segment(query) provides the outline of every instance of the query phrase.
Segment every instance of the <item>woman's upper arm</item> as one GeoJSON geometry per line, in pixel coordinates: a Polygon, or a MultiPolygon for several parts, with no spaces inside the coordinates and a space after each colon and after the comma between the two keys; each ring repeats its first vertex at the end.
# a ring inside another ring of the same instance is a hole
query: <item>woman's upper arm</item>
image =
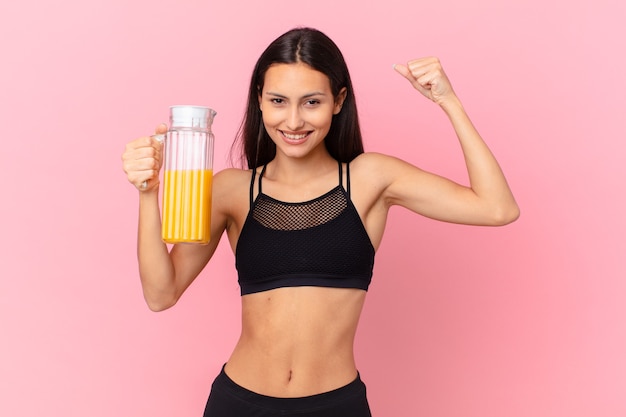
{"type": "Polygon", "coordinates": [[[379,154],[373,154],[370,163],[377,166],[371,171],[378,172],[379,180],[383,181],[381,197],[387,206],[398,205],[424,216],[437,220],[455,223],[486,225],[495,224],[493,209],[487,202],[481,200],[471,188],[460,184],[438,175],[423,170],[397,158],[379,154]]]}

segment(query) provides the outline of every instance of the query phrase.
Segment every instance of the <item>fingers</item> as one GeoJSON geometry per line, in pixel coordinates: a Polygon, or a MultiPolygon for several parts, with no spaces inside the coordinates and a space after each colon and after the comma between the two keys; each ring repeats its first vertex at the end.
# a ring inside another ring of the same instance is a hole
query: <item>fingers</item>
{"type": "Polygon", "coordinates": [[[155,130],[155,134],[159,135],[160,134],[164,134],[167,132],[168,128],[166,124],[164,123],[162,123],[158,125],[155,130]]]}
{"type": "Polygon", "coordinates": [[[407,65],[412,74],[416,79],[428,73],[441,68],[441,65],[438,58],[434,57],[426,57],[409,61],[407,65]]]}
{"type": "Polygon", "coordinates": [[[415,80],[410,71],[405,65],[399,64],[393,64],[393,69],[405,78],[411,83],[415,81],[415,80]]]}
{"type": "Polygon", "coordinates": [[[405,65],[394,65],[394,69],[403,76],[421,93],[433,101],[439,102],[453,92],[449,81],[438,58],[434,57],[426,57],[417,59],[410,61],[405,65]]]}
{"type": "Polygon", "coordinates": [[[127,144],[124,152],[122,156],[123,165],[123,169],[127,176],[128,181],[130,182],[141,191],[145,191],[153,189],[159,184],[158,177],[162,162],[162,143],[157,139],[153,137],[141,137],[127,144]]]}
{"type": "Polygon", "coordinates": [[[442,72],[442,67],[437,58],[431,57],[429,58],[424,58],[410,61],[408,64],[408,69],[413,79],[415,79],[423,88],[431,84],[439,78],[441,78],[442,72]]]}
{"type": "Polygon", "coordinates": [[[427,86],[424,80],[420,80],[417,75],[410,67],[411,63],[409,63],[409,67],[401,64],[395,64],[393,67],[396,72],[397,72],[410,82],[414,88],[424,95],[428,96],[427,86]]]}

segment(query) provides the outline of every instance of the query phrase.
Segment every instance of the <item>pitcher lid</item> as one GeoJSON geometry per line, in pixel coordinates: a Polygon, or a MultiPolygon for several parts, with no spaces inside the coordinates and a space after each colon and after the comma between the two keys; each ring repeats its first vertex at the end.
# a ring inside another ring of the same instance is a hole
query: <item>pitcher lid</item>
{"type": "Polygon", "coordinates": [[[208,129],[211,125],[216,112],[210,108],[205,106],[187,105],[175,105],[170,107],[170,123],[172,127],[182,127],[193,128],[208,129]]]}

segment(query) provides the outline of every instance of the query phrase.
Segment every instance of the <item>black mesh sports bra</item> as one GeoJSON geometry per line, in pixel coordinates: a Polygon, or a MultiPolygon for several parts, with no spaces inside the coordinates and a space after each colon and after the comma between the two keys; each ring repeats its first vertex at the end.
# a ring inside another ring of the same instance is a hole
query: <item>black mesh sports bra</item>
{"type": "Polygon", "coordinates": [[[279,201],[262,193],[262,180],[265,170],[264,166],[259,177],[259,192],[255,201],[253,197],[256,170],[253,171],[250,189],[250,210],[239,237],[236,249],[236,263],[242,295],[283,287],[311,286],[345,288],[368,289],[372,275],[375,251],[358,213],[350,199],[349,164],[346,169],[347,191],[342,186],[342,164],[339,162],[339,184],[327,193],[310,201],[295,203],[279,201]]]}

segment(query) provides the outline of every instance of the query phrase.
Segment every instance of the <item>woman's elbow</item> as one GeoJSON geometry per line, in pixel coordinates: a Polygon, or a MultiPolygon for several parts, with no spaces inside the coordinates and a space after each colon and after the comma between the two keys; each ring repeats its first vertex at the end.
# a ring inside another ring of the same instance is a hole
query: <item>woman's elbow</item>
{"type": "Polygon", "coordinates": [[[520,215],[520,208],[516,203],[512,203],[505,206],[499,207],[495,212],[492,221],[492,226],[503,226],[512,223],[518,219],[520,215]]]}
{"type": "Polygon", "coordinates": [[[160,312],[168,309],[174,306],[177,302],[177,298],[173,297],[167,297],[161,296],[157,297],[153,296],[149,296],[148,294],[144,294],[144,298],[147,305],[150,310],[154,312],[160,312]]]}

